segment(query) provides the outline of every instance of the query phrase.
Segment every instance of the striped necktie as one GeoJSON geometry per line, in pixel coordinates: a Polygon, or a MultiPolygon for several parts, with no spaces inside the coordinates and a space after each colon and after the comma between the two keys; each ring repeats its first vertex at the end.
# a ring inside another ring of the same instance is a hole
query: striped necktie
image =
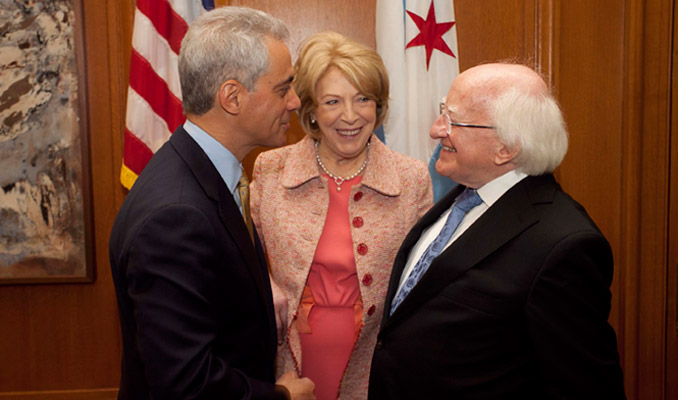
{"type": "Polygon", "coordinates": [[[254,242],[253,229],[251,216],[250,212],[249,197],[249,181],[245,172],[243,171],[240,179],[238,185],[238,191],[241,203],[243,218],[247,227],[252,242],[254,242]]]}

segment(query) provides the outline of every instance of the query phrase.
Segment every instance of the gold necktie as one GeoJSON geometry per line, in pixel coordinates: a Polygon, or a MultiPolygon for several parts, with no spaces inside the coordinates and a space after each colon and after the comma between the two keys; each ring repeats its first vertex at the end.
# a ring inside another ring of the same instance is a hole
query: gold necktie
{"type": "Polygon", "coordinates": [[[238,192],[240,197],[243,215],[244,220],[250,235],[252,242],[254,242],[252,223],[249,205],[249,181],[244,170],[238,184],[238,192]]]}

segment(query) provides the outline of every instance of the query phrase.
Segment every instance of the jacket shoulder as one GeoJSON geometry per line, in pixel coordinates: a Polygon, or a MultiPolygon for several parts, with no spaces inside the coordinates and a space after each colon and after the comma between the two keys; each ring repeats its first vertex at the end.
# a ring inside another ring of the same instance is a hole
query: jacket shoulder
{"type": "Polygon", "coordinates": [[[261,167],[282,164],[286,161],[293,145],[289,145],[283,147],[267,150],[263,152],[258,155],[255,161],[255,167],[259,166],[261,167]]]}
{"type": "Polygon", "coordinates": [[[422,161],[390,149],[388,149],[394,162],[394,166],[401,177],[402,183],[410,183],[424,185],[428,182],[430,182],[430,177],[427,165],[422,161]]]}
{"type": "Polygon", "coordinates": [[[426,163],[392,149],[387,146],[375,136],[376,144],[373,145],[375,152],[379,158],[383,160],[381,164],[385,167],[394,169],[400,173],[421,174],[428,175],[428,171],[426,163]]]}

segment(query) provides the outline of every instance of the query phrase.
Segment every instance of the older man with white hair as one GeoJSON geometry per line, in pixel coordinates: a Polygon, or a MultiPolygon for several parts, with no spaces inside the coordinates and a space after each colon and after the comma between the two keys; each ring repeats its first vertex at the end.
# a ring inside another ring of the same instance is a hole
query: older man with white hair
{"type": "Polygon", "coordinates": [[[512,64],[486,64],[469,69],[455,79],[441,107],[441,114],[431,130],[430,137],[440,140],[443,148],[435,169],[460,184],[432,208],[408,234],[396,259],[385,303],[385,310],[372,362],[369,399],[616,399],[625,398],[615,332],[607,321],[611,304],[610,286],[613,274],[613,260],[609,244],[582,206],[564,192],[551,174],[566,155],[568,140],[562,114],[543,79],[529,67],[512,64]]]}

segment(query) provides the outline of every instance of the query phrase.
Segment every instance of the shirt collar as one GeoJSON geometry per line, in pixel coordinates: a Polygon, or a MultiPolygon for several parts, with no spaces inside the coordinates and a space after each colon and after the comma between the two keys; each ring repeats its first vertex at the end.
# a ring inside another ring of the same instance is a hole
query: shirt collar
{"type": "Polygon", "coordinates": [[[242,173],[242,166],[235,156],[225,147],[214,138],[202,129],[187,119],[183,126],[186,131],[197,143],[206,154],[216,169],[231,193],[235,193],[242,173]]]}
{"type": "Polygon", "coordinates": [[[498,177],[479,188],[477,191],[479,195],[485,204],[490,207],[505,193],[516,184],[527,176],[526,174],[515,170],[512,170],[499,177],[498,177]]]}

